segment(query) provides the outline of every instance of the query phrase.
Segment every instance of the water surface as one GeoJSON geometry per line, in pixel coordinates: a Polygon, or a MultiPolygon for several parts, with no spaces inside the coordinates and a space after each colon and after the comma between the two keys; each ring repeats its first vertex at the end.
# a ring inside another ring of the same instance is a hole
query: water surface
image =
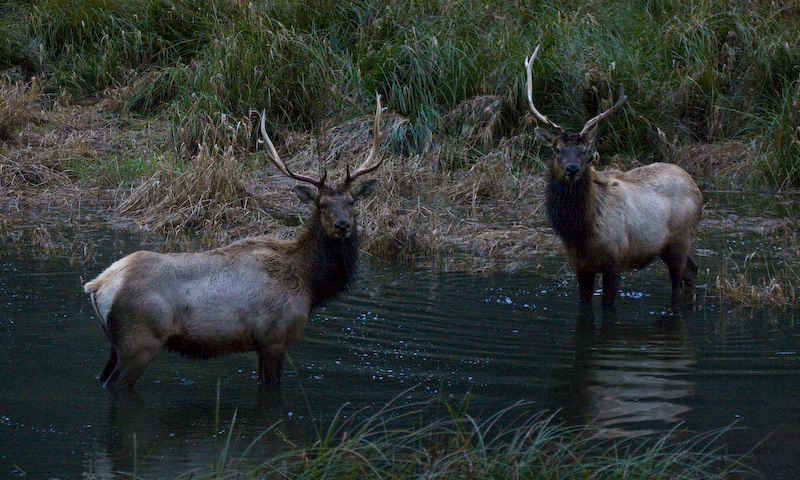
{"type": "MultiPolygon", "coordinates": [[[[575,285],[565,269],[563,256],[542,257],[536,270],[498,275],[435,273],[422,267],[366,266],[349,294],[313,314],[304,340],[291,348],[281,394],[263,392],[255,386],[255,354],[238,354],[199,363],[165,352],[160,355],[137,384],[138,396],[117,398],[102,390],[94,378],[106,360],[108,345],[80,286],[116,259],[139,248],[141,240],[121,232],[99,231],[93,236],[98,252],[94,263],[80,266],[5,250],[0,277],[0,477],[77,478],[86,472],[112,479],[115,471],[136,472],[146,478],[165,478],[213,464],[235,411],[234,452],[239,454],[261,433],[275,422],[288,438],[308,439],[346,403],[350,409],[382,405],[400,395],[399,402],[443,398],[458,404],[469,394],[473,414],[492,413],[523,399],[531,404],[531,412],[558,411],[560,420],[577,424],[590,423],[608,437],[661,434],[674,428],[701,433],[735,424],[737,429],[720,440],[736,453],[752,452],[753,463],[771,478],[793,478],[800,462],[800,338],[795,309],[748,309],[727,307],[700,287],[694,309],[676,317],[668,312],[669,294],[666,270],[661,263],[625,276],[616,315],[579,313],[575,285]]],[[[771,259],[752,260],[748,268],[758,269],[781,256],[782,247],[757,233],[717,234],[702,234],[697,247],[708,255],[700,258],[701,285],[718,273],[723,254],[742,259],[749,251],[773,252],[771,259]]],[[[251,448],[253,458],[275,452],[285,443],[278,435],[266,435],[251,448]]]]}

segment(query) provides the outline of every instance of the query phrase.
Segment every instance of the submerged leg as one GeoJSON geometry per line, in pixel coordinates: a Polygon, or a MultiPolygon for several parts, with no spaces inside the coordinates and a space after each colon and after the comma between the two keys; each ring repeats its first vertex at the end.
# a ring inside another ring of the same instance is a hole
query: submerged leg
{"type": "Polygon", "coordinates": [[[132,345],[120,346],[117,356],[117,362],[115,367],[103,384],[104,388],[109,389],[123,387],[131,389],[147,367],[154,359],[161,350],[164,343],[155,338],[151,338],[145,340],[139,339],[132,345]]]}
{"type": "Polygon", "coordinates": [[[97,380],[105,384],[117,364],[117,354],[115,350],[111,348],[110,354],[105,366],[101,371],[96,377],[97,380]]]}
{"type": "Polygon", "coordinates": [[[605,307],[613,307],[619,292],[621,277],[620,268],[616,265],[610,265],[603,273],[603,288],[602,305],[605,307]]]}
{"type": "Polygon", "coordinates": [[[579,289],[579,305],[590,305],[594,293],[595,273],[590,271],[577,271],[577,277],[579,289]]]}
{"type": "Polygon", "coordinates": [[[258,359],[257,372],[259,380],[265,385],[280,385],[285,357],[285,349],[276,349],[264,348],[259,350],[258,355],[258,359]]]}
{"type": "MultiPolygon", "coordinates": [[[[671,282],[672,295],[671,296],[672,306],[677,308],[683,293],[685,274],[689,266],[688,247],[681,244],[670,244],[661,252],[661,257],[668,269],[671,282]]],[[[691,274],[693,279],[696,275],[696,265],[692,259],[695,271],[691,274]]]]}

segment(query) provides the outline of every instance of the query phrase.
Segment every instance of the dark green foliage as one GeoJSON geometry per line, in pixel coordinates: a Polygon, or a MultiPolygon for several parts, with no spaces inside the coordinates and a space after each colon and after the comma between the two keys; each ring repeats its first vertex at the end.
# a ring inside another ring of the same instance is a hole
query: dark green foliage
{"type": "MultiPolygon", "coordinates": [[[[626,107],[603,126],[598,147],[603,157],[617,152],[647,161],[662,157],[659,135],[679,144],[755,139],[767,154],[776,149],[773,118],[785,115],[785,100],[800,72],[800,13],[793,2],[703,1],[655,0],[640,2],[538,0],[527,2],[503,2],[432,0],[331,0],[256,2],[237,0],[38,0],[8,7],[9,19],[0,23],[0,68],[21,70],[27,76],[47,71],[46,91],[66,90],[76,96],[86,96],[145,75],[152,82],[139,82],[128,107],[147,116],[168,107],[175,122],[173,132],[202,131],[202,127],[187,130],[182,123],[201,113],[207,117],[222,114],[251,119],[251,109],[268,109],[270,127],[309,129],[369,111],[376,91],[382,94],[389,109],[410,119],[401,151],[420,154],[429,140],[443,133],[439,122],[461,103],[477,97],[500,95],[513,105],[516,116],[504,116],[503,136],[527,133],[522,60],[539,43],[543,48],[535,66],[534,96],[538,108],[564,127],[576,129],[615,99],[621,82],[629,96],[626,107]]],[[[191,135],[172,139],[176,147],[196,139],[191,135]]]]}

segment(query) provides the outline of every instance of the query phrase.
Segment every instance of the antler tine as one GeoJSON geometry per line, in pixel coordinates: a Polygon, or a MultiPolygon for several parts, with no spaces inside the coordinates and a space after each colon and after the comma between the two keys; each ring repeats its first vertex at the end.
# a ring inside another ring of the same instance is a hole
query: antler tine
{"type": "Polygon", "coordinates": [[[528,103],[530,108],[537,119],[547,125],[560,131],[564,131],[564,129],[550,120],[544,115],[539,112],[534,105],[532,94],[532,65],[539,51],[540,45],[537,45],[532,55],[525,59],[525,65],[527,77],[526,87],[528,103]]]}
{"type": "Polygon", "coordinates": [[[376,93],[376,101],[377,105],[376,110],[376,115],[374,125],[374,139],[372,147],[367,157],[357,169],[351,174],[348,166],[345,182],[346,184],[356,179],[360,175],[371,172],[378,168],[382,163],[383,159],[379,158],[377,162],[373,165],[370,164],[378,154],[381,145],[382,135],[380,129],[380,124],[382,108],[381,103],[381,95],[376,93]]]}
{"type": "Polygon", "coordinates": [[[265,142],[268,150],[268,157],[283,174],[289,177],[302,182],[310,183],[321,189],[324,185],[326,175],[319,179],[309,176],[294,173],[288,169],[288,168],[280,158],[273,144],[266,131],[265,124],[265,109],[262,109],[261,113],[260,128],[264,144],[265,142]]]}
{"type": "Polygon", "coordinates": [[[609,116],[621,107],[627,97],[624,93],[624,87],[620,82],[620,95],[618,100],[612,107],[591,119],[587,122],[579,134],[583,135],[589,131],[598,123],[609,116]]]}

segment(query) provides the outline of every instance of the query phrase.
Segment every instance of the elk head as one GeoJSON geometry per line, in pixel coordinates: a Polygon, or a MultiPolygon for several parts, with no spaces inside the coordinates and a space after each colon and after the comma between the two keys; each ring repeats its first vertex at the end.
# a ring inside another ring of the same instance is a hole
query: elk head
{"type": "Polygon", "coordinates": [[[368,156],[354,172],[350,172],[349,166],[346,167],[346,176],[341,185],[337,187],[326,185],[327,171],[324,170],[320,179],[292,172],[280,158],[266,131],[265,124],[265,111],[262,109],[260,127],[263,140],[268,150],[268,157],[283,174],[298,181],[312,185],[315,189],[303,184],[299,184],[293,187],[292,191],[303,203],[311,205],[318,212],[322,228],[329,238],[341,240],[347,239],[355,232],[356,226],[354,207],[356,201],[367,197],[374,191],[377,181],[373,179],[353,186],[352,182],[360,176],[373,171],[381,165],[382,159],[375,160],[381,143],[380,121],[381,113],[381,97],[377,94],[377,106],[374,127],[374,141],[368,156]]]}
{"type": "Polygon", "coordinates": [[[597,155],[593,150],[594,141],[599,123],[620,108],[625,100],[624,87],[620,83],[620,95],[618,100],[612,107],[589,120],[578,134],[570,133],[539,112],[534,105],[532,95],[532,65],[538,53],[539,47],[538,45],[532,55],[524,60],[527,75],[526,88],[529,107],[536,118],[546,126],[556,130],[556,134],[540,126],[535,129],[536,138],[552,148],[555,154],[550,166],[552,172],[559,180],[567,182],[576,182],[582,177],[597,155]]]}

